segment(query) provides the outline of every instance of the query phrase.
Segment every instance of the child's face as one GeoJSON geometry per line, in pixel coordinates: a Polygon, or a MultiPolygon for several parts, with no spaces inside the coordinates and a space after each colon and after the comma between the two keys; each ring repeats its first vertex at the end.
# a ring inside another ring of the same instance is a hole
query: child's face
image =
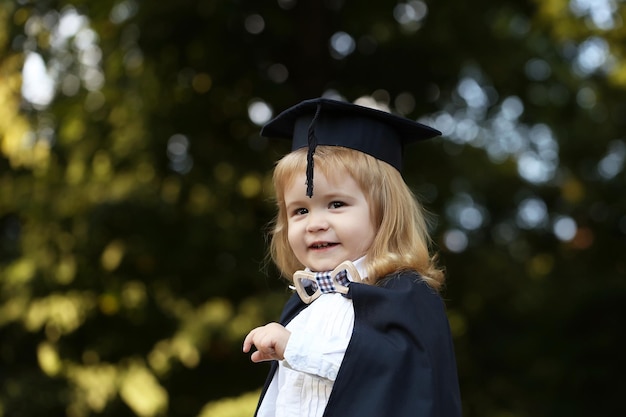
{"type": "Polygon", "coordinates": [[[298,260],[313,271],[331,271],[344,260],[354,261],[363,256],[371,245],[375,236],[375,230],[370,214],[370,208],[365,196],[353,178],[345,172],[331,182],[319,170],[315,170],[313,198],[306,197],[305,174],[296,177],[287,187],[284,194],[288,224],[288,240],[293,251],[298,260]]]}

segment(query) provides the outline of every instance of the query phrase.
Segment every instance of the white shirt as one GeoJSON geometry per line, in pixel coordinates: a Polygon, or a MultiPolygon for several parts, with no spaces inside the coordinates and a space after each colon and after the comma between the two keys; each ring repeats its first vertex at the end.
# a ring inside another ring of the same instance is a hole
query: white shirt
{"type": "MultiPolygon", "coordinates": [[[[328,293],[320,296],[294,318],[286,327],[291,333],[284,355],[284,360],[279,362],[279,366],[264,397],[258,412],[257,417],[321,417],[327,404],[335,380],[352,334],[354,323],[354,312],[351,300],[338,293],[328,293]]],[[[364,257],[353,262],[362,278],[367,276],[363,267],[364,257]]]]}

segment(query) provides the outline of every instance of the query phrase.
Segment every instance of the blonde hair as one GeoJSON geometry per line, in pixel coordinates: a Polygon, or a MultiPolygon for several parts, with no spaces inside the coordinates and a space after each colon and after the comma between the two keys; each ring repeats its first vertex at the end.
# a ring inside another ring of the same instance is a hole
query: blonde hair
{"type": "MultiPolygon", "coordinates": [[[[372,244],[366,253],[366,265],[369,283],[373,284],[391,273],[407,270],[413,270],[419,273],[426,283],[438,291],[444,282],[444,271],[436,266],[435,259],[429,252],[430,239],[428,234],[424,211],[398,171],[390,165],[362,152],[338,146],[317,146],[314,156],[314,167],[330,179],[347,173],[354,179],[365,195],[370,207],[370,215],[377,232],[372,244]]],[[[296,177],[300,176],[306,171],[306,147],[285,155],[276,165],[273,176],[277,210],[276,216],[271,225],[269,255],[284,276],[290,280],[294,272],[305,267],[296,258],[288,242],[288,226],[284,198],[284,191],[296,177]]],[[[303,194],[306,187],[303,183],[303,194]]]]}

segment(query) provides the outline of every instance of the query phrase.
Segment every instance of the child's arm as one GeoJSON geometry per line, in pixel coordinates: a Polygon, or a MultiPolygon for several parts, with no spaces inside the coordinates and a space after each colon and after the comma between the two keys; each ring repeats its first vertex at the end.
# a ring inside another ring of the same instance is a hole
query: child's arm
{"type": "Polygon", "coordinates": [[[246,353],[251,350],[252,345],[256,346],[257,351],[251,354],[251,360],[254,362],[259,362],[271,360],[284,360],[284,352],[291,333],[284,327],[277,323],[270,323],[264,326],[258,327],[249,332],[244,340],[243,347],[243,352],[246,353]]]}
{"type": "Polygon", "coordinates": [[[336,379],[348,345],[350,340],[350,336],[337,335],[330,337],[322,336],[308,332],[298,331],[294,330],[284,352],[284,365],[288,368],[332,381],[336,379]]]}
{"type": "Polygon", "coordinates": [[[278,360],[285,361],[285,366],[291,369],[334,381],[336,377],[348,344],[350,336],[343,337],[321,338],[317,335],[304,332],[291,333],[278,323],[270,323],[264,326],[253,329],[246,337],[243,344],[243,353],[249,352],[254,344],[257,350],[250,356],[253,362],[259,362],[271,360],[278,360]]]}

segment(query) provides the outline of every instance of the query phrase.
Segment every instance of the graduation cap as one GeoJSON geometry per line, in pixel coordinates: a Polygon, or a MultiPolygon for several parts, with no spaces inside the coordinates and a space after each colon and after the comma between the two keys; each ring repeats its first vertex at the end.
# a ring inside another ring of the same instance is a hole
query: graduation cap
{"type": "Polygon", "coordinates": [[[322,98],[318,98],[304,101],[284,111],[265,125],[261,131],[261,136],[292,139],[292,151],[308,146],[307,161],[307,196],[311,197],[313,193],[313,156],[316,146],[321,145],[341,146],[361,151],[389,164],[400,171],[402,167],[402,158],[404,147],[410,143],[442,135],[439,131],[409,119],[386,112],[346,102],[322,98]]]}

